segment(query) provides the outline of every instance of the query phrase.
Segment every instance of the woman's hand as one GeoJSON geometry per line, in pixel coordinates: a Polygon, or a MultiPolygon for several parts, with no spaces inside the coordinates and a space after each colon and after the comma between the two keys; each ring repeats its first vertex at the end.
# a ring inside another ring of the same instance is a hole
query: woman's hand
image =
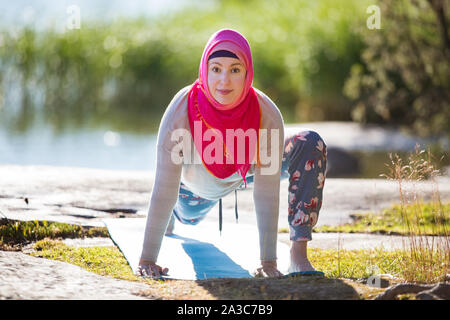
{"type": "Polygon", "coordinates": [[[163,268],[154,262],[142,259],[140,259],[138,268],[137,269],[135,273],[137,276],[141,276],[155,278],[160,278],[161,275],[167,275],[169,269],[167,268],[163,268]]]}
{"type": "Polygon", "coordinates": [[[284,275],[277,269],[277,265],[276,261],[261,261],[261,267],[257,268],[258,269],[254,272],[255,277],[280,277],[284,275]]]}

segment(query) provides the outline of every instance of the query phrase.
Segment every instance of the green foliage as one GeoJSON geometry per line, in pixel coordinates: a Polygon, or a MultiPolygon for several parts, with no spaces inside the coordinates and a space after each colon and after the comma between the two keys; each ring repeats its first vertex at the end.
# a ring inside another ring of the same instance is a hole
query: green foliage
{"type": "Polygon", "coordinates": [[[397,204],[388,209],[386,209],[379,213],[356,214],[353,216],[354,222],[350,224],[331,226],[325,225],[314,229],[315,232],[335,232],[358,233],[398,234],[399,235],[410,235],[414,230],[408,227],[408,223],[413,221],[412,225],[420,226],[422,235],[436,235],[445,236],[450,225],[450,203],[443,204],[427,203],[420,205],[416,203],[404,206],[397,204]]]}
{"type": "Polygon", "coordinates": [[[446,133],[450,136],[450,47],[448,11],[448,3],[444,0],[378,0],[381,11],[381,30],[370,30],[361,26],[360,31],[366,47],[362,53],[362,62],[351,66],[351,76],[345,86],[345,94],[356,103],[351,116],[355,120],[365,122],[386,122],[409,128],[417,134],[425,135],[446,133]]]}
{"type": "Polygon", "coordinates": [[[401,253],[400,251],[387,251],[379,249],[375,250],[346,250],[324,249],[311,249],[307,251],[309,259],[315,267],[325,273],[327,277],[338,278],[347,278],[360,279],[367,278],[378,273],[390,274],[398,276],[401,272],[401,268],[398,262],[398,258],[401,253]]]}
{"type": "Polygon", "coordinates": [[[350,118],[350,105],[342,90],[352,64],[359,61],[359,56],[363,43],[353,26],[365,23],[367,0],[347,0],[343,3],[330,0],[315,2],[301,0],[283,1],[224,1],[212,2],[205,8],[188,7],[178,13],[153,19],[120,20],[110,24],[85,21],[80,29],[67,30],[63,33],[52,30],[38,32],[30,27],[20,30],[0,32],[0,119],[12,129],[25,130],[36,119],[51,123],[56,131],[72,127],[105,125],[118,130],[148,131],[157,129],[162,114],[175,93],[195,80],[203,48],[211,34],[221,28],[233,28],[246,35],[252,48],[255,71],[254,85],[268,94],[281,109],[286,122],[333,119],[346,120],[350,118]],[[21,98],[16,110],[7,102],[10,87],[18,87],[21,98]]]}
{"type": "Polygon", "coordinates": [[[70,263],[86,269],[89,271],[105,276],[110,276],[116,278],[135,281],[139,279],[133,274],[121,252],[117,247],[84,247],[76,248],[65,245],[63,242],[51,240],[42,240],[35,243],[33,247],[36,251],[31,253],[31,255],[70,263]]]}
{"type": "Polygon", "coordinates": [[[418,268],[413,257],[406,250],[392,250],[392,251],[380,249],[368,250],[357,250],[311,249],[309,252],[309,258],[312,264],[319,270],[323,271],[328,277],[339,278],[350,278],[365,279],[369,277],[384,274],[389,274],[404,280],[411,282],[434,283],[445,280],[449,266],[448,257],[444,252],[432,250],[424,250],[423,252],[427,257],[429,264],[435,266],[432,268],[424,269],[418,268]]]}
{"type": "Polygon", "coordinates": [[[17,221],[4,219],[0,219],[0,246],[6,245],[12,245],[23,244],[47,238],[53,239],[58,238],[72,238],[95,237],[109,237],[109,234],[106,228],[97,227],[93,228],[84,227],[79,225],[74,225],[56,222],[38,221],[17,221]]]}

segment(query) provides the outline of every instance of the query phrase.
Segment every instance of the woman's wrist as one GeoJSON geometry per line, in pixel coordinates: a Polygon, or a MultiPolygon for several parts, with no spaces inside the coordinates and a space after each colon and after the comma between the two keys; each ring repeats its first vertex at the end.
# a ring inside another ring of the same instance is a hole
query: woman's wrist
{"type": "Polygon", "coordinates": [[[276,267],[277,265],[277,264],[276,260],[261,260],[261,265],[264,266],[272,266],[276,267]]]}
{"type": "Polygon", "coordinates": [[[142,258],[140,258],[139,263],[140,264],[154,264],[157,262],[149,260],[142,258]]]}

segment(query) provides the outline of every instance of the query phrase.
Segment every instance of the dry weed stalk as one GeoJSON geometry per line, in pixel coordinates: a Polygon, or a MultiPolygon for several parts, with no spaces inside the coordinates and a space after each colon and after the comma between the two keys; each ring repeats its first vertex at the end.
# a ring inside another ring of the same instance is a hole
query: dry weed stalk
{"type": "Polygon", "coordinates": [[[408,234],[408,240],[403,242],[405,255],[401,260],[404,265],[403,278],[408,281],[423,282],[435,282],[444,280],[448,271],[450,254],[449,237],[447,227],[448,215],[441,202],[437,178],[441,174],[433,163],[434,158],[430,151],[420,150],[417,144],[415,151],[409,155],[406,162],[397,154],[389,154],[391,163],[387,165],[389,173],[381,175],[388,179],[398,181],[401,215],[408,234]],[[426,235],[424,223],[425,216],[424,200],[421,196],[420,187],[429,187],[433,188],[432,197],[430,203],[432,209],[433,233],[444,235],[436,237],[426,235]]]}

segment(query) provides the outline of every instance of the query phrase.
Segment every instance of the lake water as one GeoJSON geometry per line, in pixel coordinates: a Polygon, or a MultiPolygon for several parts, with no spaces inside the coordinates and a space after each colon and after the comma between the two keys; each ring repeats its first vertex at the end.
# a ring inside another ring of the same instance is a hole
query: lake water
{"type": "Polygon", "coordinates": [[[55,135],[49,127],[42,126],[33,128],[24,133],[18,134],[13,134],[0,127],[0,164],[68,166],[120,170],[155,170],[156,139],[157,134],[140,135],[127,133],[120,133],[104,129],[97,129],[93,130],[87,129],[79,129],[55,135]]]}
{"type": "MultiPolygon", "coordinates": [[[[116,132],[106,128],[89,129],[85,128],[66,130],[62,133],[54,134],[51,127],[42,124],[34,126],[23,133],[13,133],[0,126],[0,164],[68,166],[116,170],[147,170],[154,171],[156,167],[156,146],[157,132],[151,132],[144,134],[136,134],[124,132],[116,132]]],[[[322,137],[329,147],[337,147],[355,155],[360,161],[362,169],[361,174],[342,177],[367,178],[378,178],[380,173],[386,173],[385,163],[389,163],[389,151],[394,151],[404,157],[407,151],[413,150],[415,143],[421,142],[424,147],[427,142],[404,135],[397,131],[379,126],[363,126],[349,122],[318,122],[298,125],[286,124],[286,132],[300,128],[305,128],[317,131],[322,137]]],[[[443,144],[448,150],[448,143],[443,144]]]]}

